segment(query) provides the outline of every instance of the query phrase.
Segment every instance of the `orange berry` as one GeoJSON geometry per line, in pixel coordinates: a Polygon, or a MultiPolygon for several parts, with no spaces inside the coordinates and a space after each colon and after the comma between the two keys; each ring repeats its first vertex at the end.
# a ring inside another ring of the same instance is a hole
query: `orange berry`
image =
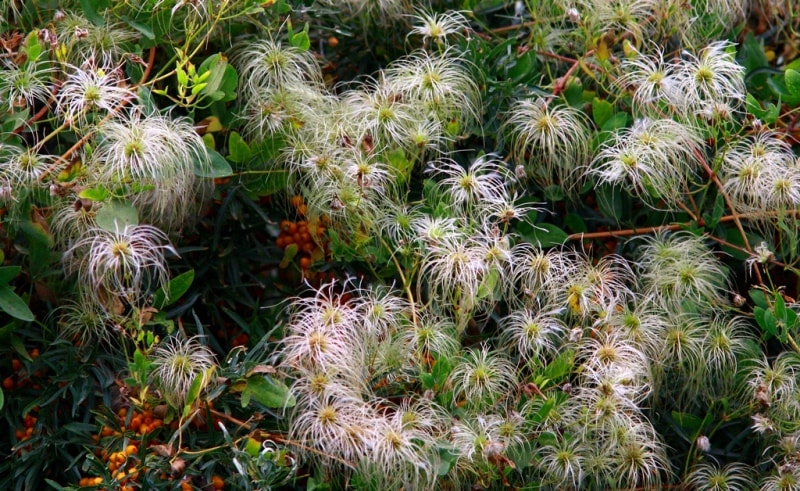
{"type": "Polygon", "coordinates": [[[125,407],[121,407],[117,412],[118,417],[122,419],[126,418],[127,414],[127,408],[125,407]]]}
{"type": "Polygon", "coordinates": [[[25,431],[25,438],[28,438],[32,436],[34,429],[33,427],[27,427],[25,431]]]}
{"type": "Polygon", "coordinates": [[[17,429],[16,431],[15,429],[15,436],[17,440],[21,440],[25,439],[26,435],[26,430],[21,429],[17,429]]]}
{"type": "Polygon", "coordinates": [[[101,429],[101,431],[100,435],[103,437],[108,437],[112,435],[113,435],[114,431],[109,427],[105,426],[101,429]]]}
{"type": "Polygon", "coordinates": [[[301,268],[305,270],[309,269],[312,263],[311,259],[308,257],[301,257],[299,261],[299,264],[301,268]]]}
{"type": "Polygon", "coordinates": [[[20,360],[15,358],[16,359],[12,359],[12,368],[15,372],[21,370],[23,366],[21,361],[20,360]]]}
{"type": "Polygon", "coordinates": [[[338,38],[337,38],[334,36],[330,36],[327,41],[329,46],[332,48],[336,48],[338,46],[339,42],[338,38]]]}
{"type": "Polygon", "coordinates": [[[7,390],[13,390],[15,387],[15,381],[13,376],[9,376],[4,379],[3,378],[2,387],[7,390]]]}
{"type": "Polygon", "coordinates": [[[136,454],[138,451],[138,447],[132,444],[128,444],[130,445],[127,445],[124,451],[125,454],[128,455],[136,454]]]}
{"type": "Polygon", "coordinates": [[[139,430],[142,423],[142,419],[140,415],[135,415],[131,420],[128,426],[131,430],[135,431],[139,430]]]}
{"type": "Polygon", "coordinates": [[[223,489],[224,485],[224,481],[222,477],[218,475],[214,475],[211,479],[211,484],[214,489],[218,491],[223,489]]]}
{"type": "Polygon", "coordinates": [[[298,195],[294,195],[291,199],[291,203],[295,208],[298,207],[303,204],[303,200],[302,196],[298,195]]]}

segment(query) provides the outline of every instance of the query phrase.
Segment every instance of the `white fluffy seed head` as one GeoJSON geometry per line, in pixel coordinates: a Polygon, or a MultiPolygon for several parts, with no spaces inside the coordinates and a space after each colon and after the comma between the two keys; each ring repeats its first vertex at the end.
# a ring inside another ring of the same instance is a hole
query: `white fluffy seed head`
{"type": "Polygon", "coordinates": [[[65,253],[64,259],[68,271],[77,271],[79,284],[88,292],[101,307],[108,309],[115,299],[135,304],[140,302],[149,289],[155,289],[166,284],[168,275],[165,258],[166,253],[177,254],[170,244],[167,235],[155,227],[148,225],[128,225],[113,232],[100,228],[89,229],[86,234],[75,241],[70,249],[65,253]]]}
{"type": "Polygon", "coordinates": [[[201,343],[198,337],[183,339],[174,336],[168,338],[157,345],[152,354],[153,378],[166,401],[173,407],[180,409],[187,402],[187,397],[196,379],[200,376],[200,388],[204,388],[212,381],[212,372],[216,364],[213,354],[209,348],[201,343]]]}
{"type": "Polygon", "coordinates": [[[301,85],[308,85],[314,87],[322,87],[322,74],[318,63],[311,50],[304,50],[291,46],[285,46],[282,42],[269,39],[262,39],[239,46],[231,60],[238,69],[241,80],[248,81],[243,87],[241,99],[246,101],[253,96],[257,96],[263,89],[286,88],[301,85]]]}
{"type": "Polygon", "coordinates": [[[511,107],[504,126],[511,136],[511,147],[515,160],[525,167],[526,174],[543,185],[558,184],[566,188],[573,188],[577,182],[576,170],[584,166],[589,157],[589,147],[591,132],[587,116],[580,110],[542,98],[517,100],[511,107]]]}

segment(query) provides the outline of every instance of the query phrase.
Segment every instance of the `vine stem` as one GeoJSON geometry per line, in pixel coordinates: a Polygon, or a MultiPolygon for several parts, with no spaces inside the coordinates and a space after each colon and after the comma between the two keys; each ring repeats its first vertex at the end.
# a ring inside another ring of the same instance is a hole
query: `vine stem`
{"type": "MultiPolygon", "coordinates": [[[[730,197],[724,189],[723,185],[714,171],[708,164],[705,158],[697,148],[692,148],[693,153],[709,176],[717,187],[719,192],[722,196],[731,213],[734,222],[742,238],[745,248],[750,255],[754,254],[750,245],[737,211],[730,197]]],[[[754,274],[759,284],[764,284],[761,274],[758,268],[753,268],[754,274]]]]}
{"type": "MultiPolygon", "coordinates": [[[[690,224],[684,222],[667,225],[638,228],[633,228],[607,231],[586,233],[576,233],[567,236],[567,241],[587,240],[613,238],[628,237],[636,235],[647,235],[665,231],[677,231],[685,228],[690,224]]],[[[752,255],[752,251],[712,235],[708,234],[708,238],[720,244],[752,255]]],[[[734,222],[736,217],[732,215],[728,215],[720,218],[719,223],[734,222]]],[[[771,258],[769,262],[774,265],[785,268],[789,265],[771,258]]],[[[695,222],[700,226],[704,226],[705,222],[702,218],[695,222]]],[[[748,218],[751,214],[739,214],[738,218],[748,218]]],[[[795,210],[794,215],[799,216],[800,210],[795,210]]],[[[762,213],[757,216],[763,216],[762,213]]]]}
{"type": "MultiPolygon", "coordinates": [[[[686,227],[689,223],[673,223],[675,224],[637,228],[633,228],[598,232],[584,233],[578,233],[572,234],[567,237],[567,241],[600,239],[618,237],[627,237],[637,235],[646,235],[664,231],[674,231],[682,229],[686,227]]],[[[734,215],[728,215],[720,218],[719,223],[733,222],[735,219],[734,215]]],[[[706,222],[702,219],[698,219],[696,223],[700,226],[704,226],[706,222]]],[[[749,253],[752,251],[744,249],[749,253]]]]}

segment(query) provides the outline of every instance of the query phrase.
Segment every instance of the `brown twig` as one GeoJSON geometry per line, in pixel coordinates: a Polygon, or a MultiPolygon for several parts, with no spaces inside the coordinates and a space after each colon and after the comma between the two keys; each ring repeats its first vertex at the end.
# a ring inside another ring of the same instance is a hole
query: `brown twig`
{"type": "MultiPolygon", "coordinates": [[[[705,158],[696,147],[692,149],[694,154],[708,175],[717,187],[719,192],[722,196],[731,213],[734,222],[741,236],[746,250],[749,254],[753,254],[753,251],[743,227],[737,211],[718,177],[708,164],[705,158]]],[[[764,284],[759,270],[755,267],[754,274],[759,284],[764,284]]]]}

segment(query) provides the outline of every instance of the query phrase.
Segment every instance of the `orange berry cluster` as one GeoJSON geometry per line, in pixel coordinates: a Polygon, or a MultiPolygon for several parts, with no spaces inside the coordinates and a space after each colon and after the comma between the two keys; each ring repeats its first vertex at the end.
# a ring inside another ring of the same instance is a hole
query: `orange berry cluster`
{"type": "MultiPolygon", "coordinates": [[[[275,244],[284,251],[292,245],[296,245],[298,262],[304,276],[308,277],[312,264],[325,259],[327,255],[327,241],[325,237],[327,218],[323,217],[319,219],[309,220],[302,219],[294,222],[287,219],[280,222],[280,232],[275,244]]],[[[307,205],[305,205],[301,196],[292,197],[291,202],[300,217],[305,217],[307,212],[307,205]]]]}
{"type": "MultiPolygon", "coordinates": [[[[2,380],[2,385],[3,389],[9,391],[24,388],[29,386],[35,390],[41,390],[41,379],[45,376],[45,371],[40,369],[35,371],[29,375],[24,369],[23,363],[17,357],[11,360],[13,374],[6,377],[2,380]]],[[[31,359],[35,359],[39,357],[40,353],[38,348],[34,348],[28,352],[31,359]]]]}
{"type": "MultiPolygon", "coordinates": [[[[153,432],[162,427],[168,427],[173,431],[178,429],[179,423],[176,419],[168,424],[162,419],[166,412],[163,406],[154,408],[146,403],[142,409],[122,407],[115,412],[118,429],[105,425],[92,437],[99,447],[95,453],[106,465],[117,485],[116,489],[127,491],[138,489],[137,480],[140,472],[145,470],[140,459],[140,449],[143,444],[148,451],[153,447],[162,443],[153,432]],[[117,451],[106,450],[107,445],[100,446],[101,441],[108,438],[118,438],[126,436],[127,445],[117,451]]],[[[80,486],[97,486],[103,483],[102,477],[86,476],[79,481],[80,486]]],[[[225,486],[222,477],[215,475],[204,489],[222,490],[225,486]]],[[[190,491],[194,489],[192,477],[186,475],[179,478],[181,490],[190,491]]],[[[205,425],[205,421],[193,420],[192,425],[198,428],[205,425]]],[[[164,480],[175,480],[175,476],[164,473],[160,477],[164,480]]]]}
{"type": "MultiPolygon", "coordinates": [[[[23,428],[18,429],[15,431],[15,435],[16,439],[22,442],[29,439],[33,436],[35,426],[38,419],[34,416],[29,413],[23,418],[23,428]]],[[[23,450],[30,450],[31,446],[29,445],[25,445],[19,448],[23,450]]]]}

